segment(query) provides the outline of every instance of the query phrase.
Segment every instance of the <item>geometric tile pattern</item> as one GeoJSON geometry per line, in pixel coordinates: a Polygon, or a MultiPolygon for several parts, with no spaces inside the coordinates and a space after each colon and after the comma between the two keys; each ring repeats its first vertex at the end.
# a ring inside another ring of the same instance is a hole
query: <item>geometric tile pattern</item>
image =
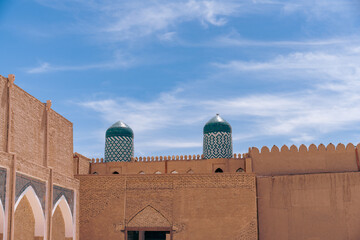
{"type": "Polygon", "coordinates": [[[46,190],[46,186],[45,182],[35,179],[29,177],[21,174],[20,173],[16,173],[16,181],[15,198],[15,203],[23,192],[30,186],[33,188],[39,200],[43,210],[43,213],[45,213],[45,206],[46,190]]]}
{"type": "Polygon", "coordinates": [[[7,170],[3,168],[0,168],[0,199],[2,202],[2,204],[5,211],[5,205],[6,189],[6,182],[7,170]]]}
{"type": "Polygon", "coordinates": [[[129,162],[134,155],[134,149],[133,138],[125,136],[111,136],[113,137],[108,137],[106,138],[105,149],[105,162],[117,162],[124,161],[129,162]]]}
{"type": "Polygon", "coordinates": [[[59,186],[53,185],[53,207],[59,199],[63,196],[64,196],[67,201],[67,202],[69,205],[70,209],[73,215],[74,203],[74,191],[69,189],[63,188],[59,186]]]}
{"type": "Polygon", "coordinates": [[[232,134],[229,132],[212,132],[204,134],[203,143],[203,151],[204,157],[205,159],[224,158],[232,158],[233,153],[232,148],[232,134]]]}

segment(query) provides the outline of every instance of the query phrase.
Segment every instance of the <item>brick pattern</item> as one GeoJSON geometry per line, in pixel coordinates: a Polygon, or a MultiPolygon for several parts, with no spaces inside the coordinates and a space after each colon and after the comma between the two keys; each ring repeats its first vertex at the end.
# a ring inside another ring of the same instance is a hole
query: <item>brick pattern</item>
{"type": "Polygon", "coordinates": [[[73,128],[71,123],[53,110],[49,110],[49,166],[53,167],[55,171],[64,175],[71,177],[73,176],[74,163],[73,158],[73,128]]]}
{"type": "Polygon", "coordinates": [[[5,211],[5,207],[6,191],[6,184],[7,170],[3,168],[0,168],[0,199],[2,203],[4,209],[5,211]]]}
{"type": "Polygon", "coordinates": [[[74,212],[74,191],[69,189],[64,188],[59,186],[53,185],[53,205],[55,205],[58,200],[63,196],[64,196],[69,205],[72,215],[74,215],[73,210],[74,212]]]}
{"type": "Polygon", "coordinates": [[[15,201],[16,203],[20,196],[30,185],[33,188],[36,194],[40,201],[43,211],[44,214],[45,212],[46,192],[46,186],[45,182],[23,175],[17,172],[16,177],[16,182],[15,197],[15,201]]]}
{"type": "Polygon", "coordinates": [[[233,154],[232,145],[232,134],[227,132],[212,132],[210,133],[204,134],[203,141],[203,154],[205,159],[222,158],[232,158],[233,154]]]}
{"type": "MultiPolygon", "coordinates": [[[[203,229],[196,230],[190,225],[197,222],[200,227],[202,221],[209,221],[209,227],[219,236],[223,233],[222,228],[229,223],[220,223],[223,227],[216,227],[217,222],[225,220],[232,224],[233,238],[242,237],[247,240],[257,239],[256,204],[255,175],[246,174],[216,174],[168,175],[111,175],[105,176],[97,175],[77,176],[80,180],[80,239],[123,239],[123,227],[167,227],[172,226],[175,230],[174,239],[188,239],[195,230],[205,234],[203,229]],[[228,209],[225,216],[222,212],[227,202],[236,204],[231,206],[236,212],[231,215],[228,209]],[[212,216],[219,213],[219,218],[212,216]],[[220,201],[225,201],[222,205],[220,201]]],[[[206,239],[200,236],[193,239],[206,239]]]]}
{"type": "Polygon", "coordinates": [[[171,224],[161,213],[151,206],[147,206],[139,212],[131,219],[130,220],[127,225],[129,227],[171,227],[171,224]]]}
{"type": "Polygon", "coordinates": [[[0,139],[0,151],[6,151],[7,133],[8,105],[8,94],[7,79],[1,76],[0,77],[0,136],[2,136],[0,139]]]}
{"type": "Polygon", "coordinates": [[[20,159],[30,161],[39,165],[43,165],[45,155],[46,127],[45,129],[46,121],[46,112],[44,104],[17,86],[15,84],[11,89],[11,102],[12,106],[11,111],[12,116],[11,133],[10,139],[11,143],[11,151],[17,154],[17,159],[20,159]]]}

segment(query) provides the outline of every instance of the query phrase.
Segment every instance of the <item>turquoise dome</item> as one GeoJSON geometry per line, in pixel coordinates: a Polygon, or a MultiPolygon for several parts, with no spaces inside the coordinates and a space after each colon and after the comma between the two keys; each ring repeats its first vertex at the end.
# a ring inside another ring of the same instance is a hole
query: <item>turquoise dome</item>
{"type": "Polygon", "coordinates": [[[119,122],[114,123],[111,127],[107,129],[106,134],[106,138],[109,137],[120,136],[124,136],[133,138],[134,136],[133,131],[128,125],[121,121],[117,121],[119,122]]]}
{"type": "Polygon", "coordinates": [[[225,132],[230,133],[232,132],[231,125],[217,114],[216,115],[208,121],[205,125],[203,130],[204,134],[218,132],[225,132]]]}

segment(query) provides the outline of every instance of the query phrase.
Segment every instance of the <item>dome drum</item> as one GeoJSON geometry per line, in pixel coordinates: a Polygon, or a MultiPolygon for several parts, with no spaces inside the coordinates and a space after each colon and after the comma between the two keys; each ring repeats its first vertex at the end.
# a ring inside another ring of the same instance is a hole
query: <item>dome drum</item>
{"type": "Polygon", "coordinates": [[[105,162],[129,162],[134,155],[134,147],[133,132],[131,128],[123,122],[119,121],[114,124],[106,131],[105,152],[105,162]]]}
{"type": "Polygon", "coordinates": [[[232,144],[232,132],[230,124],[223,119],[218,114],[208,121],[204,127],[203,144],[203,153],[205,159],[224,158],[231,158],[233,153],[232,144]]]}

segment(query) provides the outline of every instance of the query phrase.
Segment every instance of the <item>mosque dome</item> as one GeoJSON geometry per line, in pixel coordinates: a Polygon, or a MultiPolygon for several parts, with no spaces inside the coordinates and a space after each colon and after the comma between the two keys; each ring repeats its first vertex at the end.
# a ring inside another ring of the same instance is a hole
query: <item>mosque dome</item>
{"type": "Polygon", "coordinates": [[[132,129],[128,125],[121,121],[118,121],[108,128],[106,132],[105,151],[105,162],[125,162],[123,161],[129,162],[134,155],[134,135],[132,129]]]}
{"type": "Polygon", "coordinates": [[[215,115],[217,116],[215,116],[208,121],[205,125],[203,130],[204,134],[218,132],[225,132],[230,133],[232,132],[231,125],[218,114],[215,115]]]}
{"type": "Polygon", "coordinates": [[[232,132],[231,125],[217,114],[207,122],[204,127],[203,132],[203,153],[205,159],[224,158],[231,158],[233,154],[232,149],[232,132]]]}
{"type": "Polygon", "coordinates": [[[115,122],[112,126],[107,129],[106,134],[106,138],[109,137],[120,136],[124,136],[133,138],[134,134],[133,135],[133,131],[128,125],[121,121],[115,122]]]}

